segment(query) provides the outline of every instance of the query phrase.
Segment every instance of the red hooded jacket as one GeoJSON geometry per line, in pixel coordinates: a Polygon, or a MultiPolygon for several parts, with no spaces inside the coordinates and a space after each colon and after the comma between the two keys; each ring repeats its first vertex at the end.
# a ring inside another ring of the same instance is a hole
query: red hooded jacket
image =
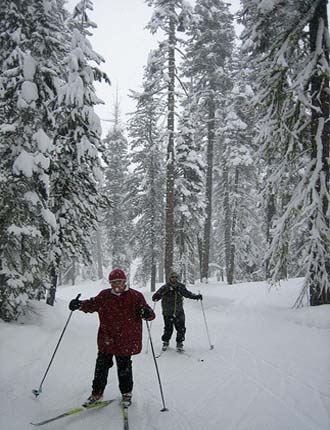
{"type": "Polygon", "coordinates": [[[147,320],[152,320],[156,317],[152,309],[147,303],[143,295],[139,292],[133,289],[129,289],[118,295],[114,294],[110,288],[100,291],[97,296],[90,299],[82,301],[80,310],[86,313],[98,312],[100,323],[97,340],[99,351],[105,352],[120,356],[126,356],[140,353],[142,348],[142,320],[140,313],[142,308],[147,307],[151,310],[151,317],[147,320]]]}

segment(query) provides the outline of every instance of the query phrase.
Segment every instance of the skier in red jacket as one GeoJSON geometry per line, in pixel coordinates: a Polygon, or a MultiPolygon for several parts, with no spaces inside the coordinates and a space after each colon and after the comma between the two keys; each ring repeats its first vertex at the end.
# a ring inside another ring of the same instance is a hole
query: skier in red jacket
{"type": "Polygon", "coordinates": [[[122,403],[127,406],[131,403],[133,384],[132,361],[130,356],[140,353],[142,348],[142,319],[153,320],[155,315],[152,309],[147,303],[142,293],[128,287],[124,271],[120,269],[113,269],[109,275],[110,288],[103,290],[95,297],[87,300],[72,299],[68,308],[73,311],[78,309],[86,313],[98,312],[100,322],[97,339],[98,350],[92,387],[92,393],[84,405],[89,405],[102,400],[104,390],[106,386],[109,369],[113,366],[113,357],[116,361],[119,386],[122,397],[122,403]]]}

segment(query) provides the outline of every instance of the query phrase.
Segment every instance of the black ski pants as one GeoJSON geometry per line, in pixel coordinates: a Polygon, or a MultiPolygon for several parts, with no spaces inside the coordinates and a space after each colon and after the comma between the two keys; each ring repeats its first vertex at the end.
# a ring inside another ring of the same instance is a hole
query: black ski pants
{"type": "Polygon", "coordinates": [[[169,342],[173,333],[174,327],[176,330],[176,342],[183,342],[185,339],[185,334],[186,330],[185,323],[185,316],[184,312],[179,312],[176,316],[163,314],[164,324],[164,331],[161,339],[162,339],[163,342],[169,342]]]}
{"type": "Polygon", "coordinates": [[[109,370],[113,365],[113,358],[115,357],[117,368],[117,372],[119,384],[119,389],[122,394],[131,392],[133,388],[132,361],[130,356],[114,356],[113,354],[99,351],[96,361],[93,383],[92,384],[92,390],[93,394],[103,394],[105,387],[106,387],[109,370]]]}

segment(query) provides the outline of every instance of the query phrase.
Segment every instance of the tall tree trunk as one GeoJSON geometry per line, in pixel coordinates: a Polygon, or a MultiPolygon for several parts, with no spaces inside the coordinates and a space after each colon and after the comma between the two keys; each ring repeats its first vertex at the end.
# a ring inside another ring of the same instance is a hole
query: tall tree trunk
{"type": "MultiPolygon", "coordinates": [[[[179,260],[181,265],[181,274],[180,272],[182,282],[185,284],[187,281],[187,257],[186,252],[188,252],[185,245],[185,218],[182,214],[181,216],[179,234],[179,248],[178,252],[179,256],[179,260]]],[[[184,203],[184,198],[183,200],[183,205],[184,203]]]]}
{"type": "MultiPolygon", "coordinates": [[[[156,270],[155,251],[156,242],[155,233],[155,228],[154,223],[155,221],[153,217],[151,228],[151,251],[150,249],[151,257],[151,278],[150,284],[151,292],[154,292],[156,289],[156,270]]],[[[152,213],[155,210],[152,206],[152,213]]]]}
{"type": "MultiPolygon", "coordinates": [[[[276,214],[275,196],[273,191],[269,185],[267,192],[266,214],[266,238],[267,246],[269,247],[272,241],[272,236],[271,232],[273,219],[276,214]]],[[[269,261],[266,258],[265,265],[266,279],[269,279],[270,275],[269,261]]]]}
{"type": "Polygon", "coordinates": [[[203,252],[203,239],[199,236],[197,236],[198,255],[199,259],[199,266],[200,280],[202,283],[202,270],[203,252]]]}
{"type": "Polygon", "coordinates": [[[163,258],[163,253],[161,253],[161,254],[158,265],[158,281],[159,283],[163,283],[164,281],[164,267],[163,258]]]}
{"type": "Polygon", "coordinates": [[[224,234],[225,256],[225,262],[226,280],[228,284],[232,284],[232,281],[230,273],[230,261],[231,239],[231,212],[230,208],[229,187],[229,180],[228,167],[225,160],[224,163],[223,176],[224,200],[223,198],[224,221],[224,234]]]}
{"type": "MultiPolygon", "coordinates": [[[[168,71],[169,75],[168,90],[168,101],[167,130],[168,134],[167,157],[166,180],[166,198],[165,221],[165,269],[166,279],[168,279],[170,273],[173,268],[174,238],[175,233],[174,218],[174,164],[175,160],[174,145],[174,122],[175,100],[175,46],[176,42],[175,33],[175,18],[171,15],[169,24],[168,71]]],[[[174,16],[174,1],[173,3],[173,14],[174,16]]]]}
{"type": "Polygon", "coordinates": [[[71,279],[73,287],[75,285],[76,277],[76,258],[73,258],[72,263],[71,279]]]}
{"type": "Polygon", "coordinates": [[[55,268],[55,264],[53,264],[50,271],[50,282],[51,280],[50,288],[48,291],[46,301],[47,304],[51,306],[54,306],[56,293],[57,285],[57,281],[58,277],[57,272],[58,270],[56,266],[55,268]]]}
{"type": "Polygon", "coordinates": [[[46,302],[49,306],[54,306],[55,302],[57,287],[58,283],[61,278],[60,273],[60,269],[61,259],[59,255],[57,255],[50,268],[50,288],[47,293],[46,302]]]}
{"type": "Polygon", "coordinates": [[[206,217],[204,227],[203,248],[202,271],[202,279],[207,281],[209,274],[209,263],[210,241],[211,232],[212,212],[212,203],[213,181],[213,150],[214,146],[215,124],[215,109],[213,91],[212,89],[208,102],[208,131],[207,154],[207,162],[206,185],[206,217]]]}
{"type": "MultiPolygon", "coordinates": [[[[281,266],[280,277],[281,281],[283,278],[284,280],[288,278],[288,258],[284,258],[281,266]]],[[[290,200],[290,196],[288,192],[284,192],[282,196],[281,203],[281,213],[283,213],[285,209],[288,205],[290,200]]],[[[289,254],[289,245],[288,238],[285,242],[284,240],[281,252],[283,256],[288,256],[289,254]]]]}
{"type": "MultiPolygon", "coordinates": [[[[330,174],[329,158],[330,152],[330,124],[329,120],[330,114],[330,96],[329,79],[325,71],[322,73],[323,68],[319,67],[315,73],[311,82],[312,104],[314,108],[312,111],[311,131],[312,141],[312,157],[314,160],[322,163],[323,186],[320,177],[315,190],[320,198],[323,217],[328,228],[329,226],[329,217],[328,210],[329,202],[325,190],[329,194],[330,174]],[[322,149],[321,160],[317,160],[318,156],[318,146],[320,143],[317,138],[317,134],[321,127],[322,132],[320,138],[322,149]],[[322,186],[326,188],[322,193],[322,186]]],[[[319,47],[317,44],[320,33],[320,26],[324,25],[325,29],[322,36],[321,49],[329,65],[329,48],[325,40],[328,27],[327,4],[327,0],[321,0],[310,23],[310,43],[312,52],[316,52],[319,47]]],[[[311,276],[311,282],[309,286],[310,296],[310,303],[312,306],[324,304],[330,304],[330,290],[323,288],[319,274],[315,271],[311,276]]],[[[324,253],[327,276],[329,280],[330,274],[330,259],[329,238],[325,238],[324,243],[325,249],[324,253]]],[[[315,259],[321,258],[315,255],[315,259]]]]}
{"type": "Polygon", "coordinates": [[[153,261],[152,263],[151,270],[151,292],[154,292],[156,289],[156,265],[153,261]]]}
{"type": "MultiPolygon", "coordinates": [[[[235,244],[236,229],[237,217],[237,201],[236,197],[232,204],[233,206],[231,218],[231,232],[230,239],[229,254],[229,258],[227,274],[227,278],[228,284],[233,284],[235,277],[235,249],[236,251],[235,244]]],[[[234,188],[233,192],[234,196],[238,195],[237,194],[238,185],[239,171],[237,167],[235,170],[234,188]]]]}
{"type": "Polygon", "coordinates": [[[98,228],[96,232],[97,249],[97,253],[98,271],[98,279],[103,279],[103,255],[102,251],[101,236],[100,231],[98,228]]]}
{"type": "Polygon", "coordinates": [[[192,241],[191,245],[191,249],[189,253],[190,254],[191,264],[191,269],[189,270],[188,277],[188,282],[192,285],[196,284],[195,283],[195,246],[195,241],[192,241]]]}

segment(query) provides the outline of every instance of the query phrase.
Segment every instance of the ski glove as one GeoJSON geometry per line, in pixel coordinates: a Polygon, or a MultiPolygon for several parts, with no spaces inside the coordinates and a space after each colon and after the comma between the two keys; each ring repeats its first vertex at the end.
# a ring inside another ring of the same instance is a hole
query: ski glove
{"type": "Polygon", "coordinates": [[[196,300],[203,300],[203,298],[202,294],[198,294],[196,297],[196,300]]]}
{"type": "Polygon", "coordinates": [[[147,307],[143,307],[142,309],[141,307],[140,314],[141,318],[147,320],[152,316],[152,311],[147,307]]]}
{"type": "Polygon", "coordinates": [[[74,299],[70,301],[69,305],[69,309],[72,311],[74,311],[80,309],[81,303],[82,303],[81,301],[77,299],[74,299]]]}

